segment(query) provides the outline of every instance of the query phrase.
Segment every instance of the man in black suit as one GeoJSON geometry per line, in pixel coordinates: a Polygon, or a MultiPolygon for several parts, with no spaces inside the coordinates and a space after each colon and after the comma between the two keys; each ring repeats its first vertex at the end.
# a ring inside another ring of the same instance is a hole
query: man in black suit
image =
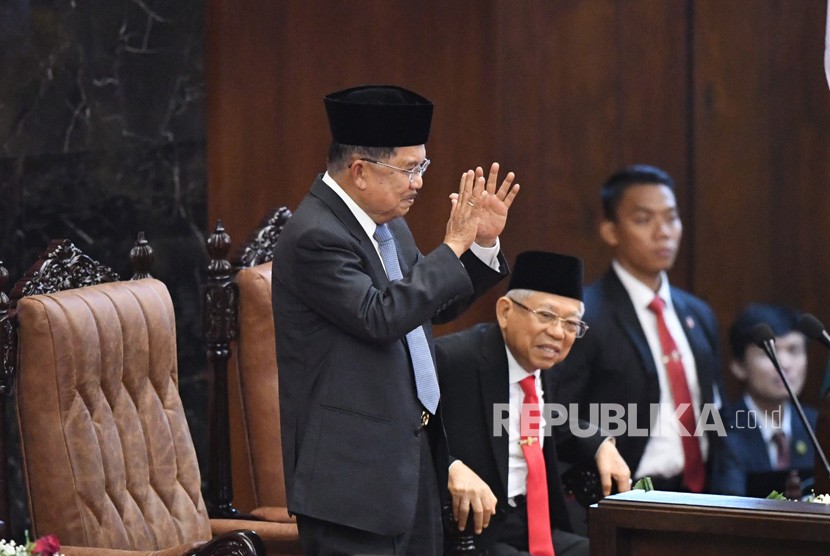
{"type": "MultiPolygon", "coordinates": [[[[496,304],[497,324],[481,324],[457,333],[441,337],[436,341],[438,366],[442,393],[442,412],[451,455],[458,459],[452,466],[466,464],[486,482],[498,500],[497,510],[487,526],[475,539],[476,548],[486,550],[488,555],[533,554],[552,554],[551,540],[558,556],[588,554],[588,540],[572,533],[559,473],[559,458],[583,464],[597,463],[605,495],[610,493],[613,479],[621,492],[630,489],[630,472],[615,447],[613,438],[604,439],[598,430],[586,436],[582,425],[578,437],[570,430],[570,420],[546,410],[541,411],[545,434],[529,438],[523,429],[526,412],[545,407],[557,369],[552,367],[564,359],[576,340],[585,333],[587,326],[582,320],[582,261],[574,257],[543,252],[526,252],[518,255],[508,291],[496,304]],[[544,463],[542,471],[547,496],[541,495],[541,518],[548,531],[544,546],[535,545],[528,527],[534,520],[534,494],[542,490],[532,479],[531,456],[526,453],[528,443],[541,442],[544,463]],[[528,401],[525,397],[527,388],[535,391],[536,401],[528,401]]],[[[455,514],[460,514],[459,523],[464,523],[469,499],[457,494],[453,500],[455,514]]]]}
{"type": "MultiPolygon", "coordinates": [[[[790,400],[787,389],[765,351],[756,345],[753,338],[753,328],[762,323],[769,325],[775,337],[775,345],[782,369],[795,395],[799,395],[806,380],[808,365],[807,339],[798,329],[799,314],[789,307],[754,303],[746,307],[735,320],[729,330],[730,370],[743,386],[742,395],[736,400],[723,406],[722,413],[727,434],[721,439],[722,449],[718,450],[713,461],[712,491],[724,494],[765,497],[773,490],[784,492],[786,484],[785,478],[790,470],[800,470],[801,478],[812,477],[815,454],[809,435],[790,400]]],[[[803,406],[804,413],[811,427],[816,428],[817,413],[814,408],[803,406]]]]}
{"type": "MultiPolygon", "coordinates": [[[[324,99],[333,138],[325,174],[319,176],[281,233],[275,248],[272,285],[279,375],[282,441],[288,508],[297,518],[300,536],[306,554],[437,554],[442,548],[439,493],[446,490],[448,462],[438,403],[440,398],[434,367],[431,323],[451,319],[508,272],[497,242],[518,187],[511,172],[497,189],[498,164],[493,164],[486,184],[482,168],[464,173],[457,193],[453,193],[444,242],[426,256],[420,253],[403,218],[415,203],[428,163],[425,146],[431,122],[432,102],[408,90],[390,86],[365,86],[334,93],[324,99]]],[[[455,477],[475,497],[480,485],[455,477]]],[[[456,465],[455,473],[470,471],[456,465]]]]}
{"type": "Polygon", "coordinates": [[[600,225],[600,235],[613,251],[612,268],[598,281],[585,288],[586,319],[592,331],[576,346],[558,374],[557,402],[579,404],[584,418],[601,422],[611,409],[625,412],[624,427],[611,432],[617,433],[617,447],[637,478],[650,476],[658,490],[706,490],[706,465],[718,419],[720,373],[717,323],[713,311],[702,300],[669,284],[667,274],[675,260],[683,231],[675,197],[673,180],[665,171],[652,166],[634,165],[612,175],[602,188],[603,220],[600,225]]]}

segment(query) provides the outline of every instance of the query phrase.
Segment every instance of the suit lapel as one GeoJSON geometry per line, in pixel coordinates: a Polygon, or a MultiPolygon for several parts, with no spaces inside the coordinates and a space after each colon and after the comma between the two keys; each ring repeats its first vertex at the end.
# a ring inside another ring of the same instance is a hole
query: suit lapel
{"type": "Polygon", "coordinates": [[[657,370],[646,338],[630,297],[612,268],[603,279],[603,283],[606,296],[609,300],[608,306],[613,308],[616,321],[634,346],[640,358],[647,375],[656,380],[657,376],[657,370]]]}
{"type": "MultiPolygon", "coordinates": [[[[773,470],[770,460],[769,452],[760,429],[756,427],[744,427],[734,429],[730,434],[744,435],[746,451],[740,455],[745,462],[749,462],[749,466],[754,466],[755,469],[762,470],[773,470]]],[[[741,410],[747,416],[748,408],[742,397],[737,400],[736,407],[737,405],[736,413],[741,410]]]]}
{"type": "Polygon", "coordinates": [[[671,288],[672,303],[685,333],[694,357],[701,394],[701,403],[713,403],[713,383],[712,370],[707,363],[711,349],[701,325],[696,317],[689,307],[680,296],[676,295],[674,288],[671,288]]]}
{"type": "Polygon", "coordinates": [[[493,409],[496,404],[509,404],[509,380],[508,365],[504,342],[500,328],[496,325],[492,325],[483,331],[480,338],[481,342],[476,365],[479,370],[478,374],[482,399],[482,406],[485,410],[485,414],[491,446],[501,480],[504,488],[503,492],[507,492],[508,458],[508,436],[507,431],[494,429],[493,409]]]}
{"type": "Polygon", "coordinates": [[[310,189],[310,193],[321,200],[343,224],[349,232],[359,243],[365,258],[369,264],[369,273],[380,287],[385,286],[389,281],[379,256],[372,242],[349,208],[336,192],[322,180],[322,176],[318,176],[310,189]]]}
{"type": "MultiPolygon", "coordinates": [[[[551,483],[554,471],[559,467],[557,465],[556,438],[551,427],[546,427],[542,434],[550,430],[551,434],[544,439],[543,448],[543,452],[546,464],[546,470],[548,478],[548,488],[551,489],[551,483]]],[[[552,377],[549,374],[556,371],[549,369],[541,372],[541,378],[544,398],[542,402],[547,405],[554,398],[555,387],[553,385],[552,377]]]]}
{"type": "MultiPolygon", "coordinates": [[[[791,463],[791,468],[808,468],[812,467],[815,459],[814,452],[809,434],[805,428],[794,406],[790,403],[789,415],[791,426],[790,451],[791,463]]],[[[807,418],[811,419],[808,413],[807,418]]]]}

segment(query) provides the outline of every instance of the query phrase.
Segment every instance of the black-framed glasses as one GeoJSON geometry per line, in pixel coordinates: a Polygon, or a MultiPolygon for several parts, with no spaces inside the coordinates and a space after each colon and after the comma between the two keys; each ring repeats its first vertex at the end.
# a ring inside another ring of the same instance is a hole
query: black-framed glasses
{"type": "Polygon", "coordinates": [[[542,310],[532,309],[517,301],[511,298],[508,298],[515,304],[532,314],[540,324],[547,325],[556,321],[559,322],[565,331],[576,336],[576,338],[580,338],[584,336],[589,327],[585,322],[575,318],[564,318],[550,311],[542,310]]]}
{"type": "Polygon", "coordinates": [[[420,164],[413,168],[409,169],[397,167],[389,164],[372,159],[366,158],[360,158],[360,160],[399,171],[408,174],[410,185],[417,174],[417,176],[422,177],[430,164],[430,159],[426,158],[420,164]]]}

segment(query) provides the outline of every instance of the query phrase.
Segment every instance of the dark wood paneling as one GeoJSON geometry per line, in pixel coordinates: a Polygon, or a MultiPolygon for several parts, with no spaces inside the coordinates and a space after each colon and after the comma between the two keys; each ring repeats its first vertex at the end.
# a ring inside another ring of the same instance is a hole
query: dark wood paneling
{"type": "MultiPolygon", "coordinates": [[[[822,64],[826,3],[820,0],[799,3],[749,0],[736,2],[695,1],[694,34],[695,45],[694,122],[696,218],[693,223],[694,251],[693,285],[696,291],[711,302],[723,325],[723,339],[733,316],[750,301],[785,303],[830,319],[825,290],[830,272],[830,259],[825,255],[830,201],[826,191],[830,176],[830,98],[822,64]]],[[[827,355],[815,347],[811,352],[812,365],[803,397],[815,405],[827,355]]],[[[737,384],[728,376],[731,393],[737,393],[737,384]]]]}
{"type": "MultiPolygon", "coordinates": [[[[294,210],[316,175],[325,170],[325,157],[330,138],[322,99],[326,93],[365,83],[392,83],[413,89],[434,101],[436,107],[427,155],[433,160],[420,196],[408,220],[423,251],[428,252],[441,242],[449,209],[448,194],[457,189],[461,172],[477,165],[487,166],[494,157],[497,80],[493,63],[496,33],[489,2],[413,3],[402,0],[377,0],[353,2],[248,0],[244,1],[210,0],[208,13],[209,183],[209,214],[212,219],[221,217],[233,237],[244,238],[270,206],[285,205],[294,210]]],[[[481,320],[487,316],[483,312],[472,319],[481,320]]]]}
{"type": "MultiPolygon", "coordinates": [[[[207,28],[209,215],[223,218],[232,237],[242,239],[271,205],[296,207],[314,176],[324,169],[328,135],[322,99],[327,92],[362,83],[394,83],[409,87],[436,101],[436,111],[427,153],[433,160],[421,195],[408,220],[424,252],[441,242],[448,205],[446,199],[464,169],[496,160],[516,172],[523,187],[502,242],[511,259],[521,250],[539,248],[573,253],[585,258],[587,279],[595,279],[608,265],[608,254],[596,235],[599,184],[615,169],[636,161],[662,166],[675,177],[685,229],[681,254],[671,280],[712,302],[724,331],[739,308],[751,300],[786,302],[830,320],[824,290],[830,276],[830,258],[824,255],[830,211],[830,197],[824,191],[830,179],[830,98],[821,65],[826,4],[824,0],[784,1],[775,0],[605,0],[408,2],[404,0],[339,1],[313,0],[209,0],[207,28]]],[[[492,318],[492,303],[500,290],[480,302],[444,332],[492,318]]],[[[814,404],[826,354],[815,351],[805,399],[814,404]]]]}
{"type": "Polygon", "coordinates": [[[525,186],[504,238],[515,251],[536,248],[577,254],[586,260],[586,279],[592,280],[608,269],[609,255],[598,239],[597,227],[601,214],[599,192],[602,182],[619,167],[639,161],[662,166],[677,178],[683,196],[689,193],[686,181],[687,139],[686,45],[685,2],[594,1],[498,3],[502,33],[499,49],[501,144],[505,159],[513,160],[525,186]]]}

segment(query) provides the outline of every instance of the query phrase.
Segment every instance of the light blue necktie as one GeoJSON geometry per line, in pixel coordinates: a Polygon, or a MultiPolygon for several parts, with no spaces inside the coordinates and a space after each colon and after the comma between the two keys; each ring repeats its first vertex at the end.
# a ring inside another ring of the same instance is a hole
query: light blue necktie
{"type": "MultiPolygon", "coordinates": [[[[430,413],[435,414],[440,397],[440,392],[434,364],[425,334],[422,326],[418,326],[406,335],[419,400],[430,413]]],[[[379,242],[379,251],[385,267],[387,275],[390,281],[399,280],[403,277],[397,255],[395,243],[391,232],[386,224],[377,225],[374,237],[379,242]]]]}

